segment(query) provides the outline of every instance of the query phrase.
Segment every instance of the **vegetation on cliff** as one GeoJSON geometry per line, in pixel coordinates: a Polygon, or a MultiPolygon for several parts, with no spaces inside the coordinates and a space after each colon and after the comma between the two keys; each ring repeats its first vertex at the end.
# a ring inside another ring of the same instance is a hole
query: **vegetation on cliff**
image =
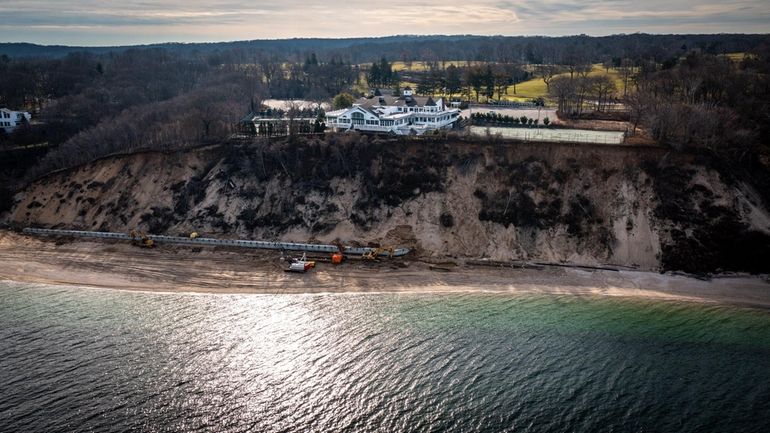
{"type": "Polygon", "coordinates": [[[155,233],[183,234],[195,231],[233,237],[360,242],[411,242],[422,254],[607,263],[693,272],[734,271],[768,272],[767,263],[761,259],[770,253],[770,217],[761,196],[743,180],[724,172],[709,158],[655,148],[468,142],[458,138],[390,139],[347,134],[318,138],[297,138],[242,144],[228,143],[192,151],[146,152],[131,156],[109,158],[81,168],[48,176],[29,187],[14,206],[10,219],[17,224],[122,231],[137,227],[155,233]]]}

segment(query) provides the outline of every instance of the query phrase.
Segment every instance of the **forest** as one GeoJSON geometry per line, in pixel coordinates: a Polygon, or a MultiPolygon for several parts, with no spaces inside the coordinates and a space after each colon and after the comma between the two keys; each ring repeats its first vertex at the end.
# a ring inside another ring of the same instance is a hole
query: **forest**
{"type": "Polygon", "coordinates": [[[624,106],[635,132],[644,133],[660,144],[677,149],[694,148],[719,154],[739,171],[748,167],[759,179],[767,178],[770,108],[770,38],[766,35],[657,35],[637,34],[600,37],[577,36],[553,37],[403,36],[340,40],[304,39],[198,44],[164,44],[135,47],[46,47],[27,44],[0,44],[0,107],[28,110],[34,121],[10,134],[0,133],[0,152],[4,152],[0,180],[5,196],[28,180],[61,168],[72,167],[106,155],[140,149],[173,149],[222,140],[238,130],[238,121],[267,98],[330,101],[341,93],[358,97],[376,88],[393,89],[412,84],[420,94],[474,102],[508,98],[517,94],[517,86],[541,82],[545,89],[539,102],[556,105],[561,115],[580,118],[609,110],[619,103],[624,106]],[[596,74],[602,68],[613,75],[596,74]]]}

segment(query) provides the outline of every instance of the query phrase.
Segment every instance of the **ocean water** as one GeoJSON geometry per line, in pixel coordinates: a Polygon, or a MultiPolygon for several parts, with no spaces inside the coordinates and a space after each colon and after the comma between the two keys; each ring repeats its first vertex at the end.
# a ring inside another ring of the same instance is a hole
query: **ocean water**
{"type": "Polygon", "coordinates": [[[507,432],[770,432],[770,311],[715,305],[569,296],[523,296],[480,294],[418,294],[221,295],[163,294],[37,286],[0,282],[0,432],[313,432],[507,432]]]}

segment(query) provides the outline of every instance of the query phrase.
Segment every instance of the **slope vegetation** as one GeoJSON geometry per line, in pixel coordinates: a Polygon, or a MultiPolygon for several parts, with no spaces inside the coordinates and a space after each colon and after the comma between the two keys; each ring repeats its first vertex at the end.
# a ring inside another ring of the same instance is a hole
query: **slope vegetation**
{"type": "Polygon", "coordinates": [[[139,228],[153,233],[186,234],[193,231],[212,236],[370,244],[402,245],[411,247],[424,257],[466,257],[635,266],[644,269],[677,269],[693,272],[724,270],[767,272],[770,266],[763,258],[770,257],[770,213],[753,189],[738,179],[721,174],[705,158],[670,152],[664,149],[561,144],[477,143],[448,140],[396,140],[351,136],[330,136],[327,140],[313,139],[242,145],[229,143],[196,150],[163,153],[153,152],[104,159],[78,169],[50,175],[20,193],[6,219],[15,225],[119,231],[139,228]]]}

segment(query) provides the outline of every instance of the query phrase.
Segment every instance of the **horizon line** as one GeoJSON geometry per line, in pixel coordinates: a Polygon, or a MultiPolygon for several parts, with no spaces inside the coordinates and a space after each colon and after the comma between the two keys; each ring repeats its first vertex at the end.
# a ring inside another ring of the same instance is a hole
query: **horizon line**
{"type": "Polygon", "coordinates": [[[418,38],[443,38],[460,37],[469,38],[473,37],[482,38],[549,38],[553,39],[577,37],[602,38],[609,37],[641,35],[660,36],[715,36],[719,35],[732,36],[770,36],[770,32],[766,33],[714,32],[692,33],[659,33],[638,31],[630,33],[596,34],[588,34],[584,33],[563,35],[529,34],[496,34],[492,35],[472,34],[399,34],[380,36],[365,36],[333,38],[308,36],[304,37],[244,39],[208,41],[191,41],[185,42],[173,40],[139,44],[109,45],[76,45],[39,43],[24,41],[16,41],[0,42],[0,46],[4,45],[23,44],[44,47],[95,48],[150,47],[160,45],[191,45],[214,44],[224,44],[246,42],[313,41],[311,40],[323,41],[370,40],[413,37],[418,38]]]}

